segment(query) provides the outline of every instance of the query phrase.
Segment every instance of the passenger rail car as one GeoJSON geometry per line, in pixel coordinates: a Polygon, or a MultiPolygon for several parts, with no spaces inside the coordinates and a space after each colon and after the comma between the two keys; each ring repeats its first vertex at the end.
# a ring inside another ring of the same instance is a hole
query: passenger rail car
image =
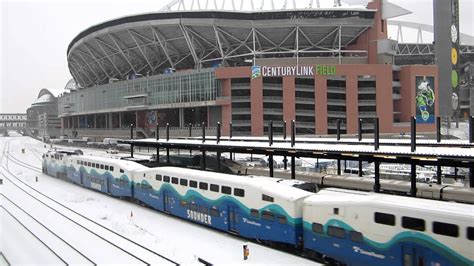
{"type": "Polygon", "coordinates": [[[227,231],[249,238],[295,245],[301,244],[302,238],[301,224],[302,220],[302,205],[304,198],[312,194],[312,193],[264,179],[218,173],[171,167],[161,167],[136,172],[134,177],[135,183],[135,198],[154,208],[182,218],[191,220],[220,230],[227,231]]]}
{"type": "Polygon", "coordinates": [[[266,177],[233,175],[172,167],[162,167],[150,168],[132,161],[52,151],[43,155],[43,171],[50,175],[61,177],[76,184],[118,197],[125,197],[171,215],[223,231],[266,243],[282,245],[298,254],[318,258],[324,257],[350,265],[474,265],[474,205],[436,201],[376,193],[330,188],[326,188],[314,193],[293,187],[294,182],[286,182],[266,177]]]}
{"type": "Polygon", "coordinates": [[[466,204],[442,202],[366,192],[350,191],[339,189],[325,189],[305,199],[303,210],[305,249],[324,254],[338,261],[351,265],[474,265],[474,206],[466,204]]]}

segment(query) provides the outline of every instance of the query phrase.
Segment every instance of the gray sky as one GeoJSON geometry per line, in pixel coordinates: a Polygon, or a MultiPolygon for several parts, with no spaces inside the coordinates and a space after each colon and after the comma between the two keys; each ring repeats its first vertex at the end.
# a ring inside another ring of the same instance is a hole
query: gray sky
{"type": "MultiPolygon", "coordinates": [[[[48,88],[56,95],[60,93],[71,76],[67,67],[66,54],[67,47],[72,39],[82,31],[91,26],[108,20],[132,14],[158,11],[161,7],[170,2],[169,0],[76,0],[22,1],[0,0],[0,113],[24,112],[36,98],[41,88],[48,88]]],[[[404,16],[396,19],[428,24],[432,24],[432,0],[391,0],[390,2],[401,6],[414,12],[415,14],[404,16]]],[[[474,10],[474,0],[461,0],[461,31],[474,36],[473,22],[471,17],[474,10]]],[[[432,40],[424,38],[425,43],[432,40]]]]}

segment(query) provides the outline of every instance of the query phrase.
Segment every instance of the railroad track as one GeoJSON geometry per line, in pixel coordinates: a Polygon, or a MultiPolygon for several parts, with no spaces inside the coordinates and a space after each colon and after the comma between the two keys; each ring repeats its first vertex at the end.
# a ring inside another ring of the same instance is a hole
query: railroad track
{"type": "MultiPolygon", "coordinates": [[[[150,265],[153,264],[173,264],[178,265],[178,263],[104,226],[75,211],[34,188],[19,178],[9,170],[9,162],[36,172],[41,173],[40,168],[34,166],[22,161],[9,152],[9,141],[4,145],[0,162],[2,170],[2,174],[6,180],[23,193],[16,193],[32,198],[38,208],[48,211],[49,215],[41,215],[54,218],[62,221],[63,225],[58,228],[50,228],[45,225],[49,223],[38,221],[43,218],[35,218],[30,214],[29,219],[36,219],[36,224],[41,223],[44,230],[54,233],[64,243],[71,243],[68,249],[73,249],[79,254],[83,254],[87,261],[92,264],[103,263],[111,263],[108,261],[104,261],[99,254],[90,251],[91,247],[85,247],[70,237],[64,235],[64,229],[60,237],[61,228],[67,228],[70,233],[73,227],[77,232],[73,235],[87,235],[90,239],[94,241],[94,249],[100,249],[96,246],[100,245],[111,254],[116,254],[114,257],[121,255],[124,260],[120,260],[120,263],[129,262],[129,263],[150,265]]],[[[25,213],[34,213],[35,211],[30,209],[29,211],[23,206],[12,204],[15,200],[2,194],[2,196],[6,198],[10,208],[14,207],[25,215],[25,213]]]]}

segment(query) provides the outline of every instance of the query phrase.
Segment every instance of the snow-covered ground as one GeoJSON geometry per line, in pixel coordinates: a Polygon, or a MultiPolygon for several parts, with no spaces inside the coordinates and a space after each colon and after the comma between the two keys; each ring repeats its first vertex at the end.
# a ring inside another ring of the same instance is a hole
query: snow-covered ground
{"type": "MultiPolygon", "coordinates": [[[[69,240],[71,245],[76,245],[81,252],[90,256],[95,253],[98,262],[106,264],[136,264],[137,261],[114,252],[112,245],[107,249],[102,241],[87,237],[85,233],[46,211],[42,211],[41,206],[14,186],[5,177],[10,177],[5,168],[7,164],[10,171],[21,180],[59,202],[94,221],[180,264],[198,264],[197,257],[214,264],[228,264],[291,265],[316,264],[312,261],[256,244],[234,236],[198,225],[122,200],[118,199],[53,178],[17,164],[18,161],[41,168],[41,153],[47,150],[42,143],[26,137],[1,137],[0,142],[1,151],[9,141],[9,153],[1,155],[1,174],[4,184],[0,186],[0,192],[27,210],[30,215],[50,226],[51,231],[68,239],[87,239],[89,245],[74,244],[78,241],[69,240]],[[249,260],[243,260],[242,246],[248,243],[250,250],[249,260]],[[25,149],[24,155],[21,149],[25,149]],[[7,160],[7,154],[11,159],[7,160]]],[[[60,260],[15,220],[5,210],[21,218],[25,225],[30,224],[30,230],[40,232],[30,220],[3,197],[0,197],[0,250],[11,264],[61,264],[60,260]]],[[[65,257],[80,257],[71,249],[56,247],[63,252],[72,254],[59,254],[65,257]]],[[[81,263],[85,261],[77,259],[72,263],[81,263]]],[[[98,230],[99,234],[107,235],[98,230]]]]}

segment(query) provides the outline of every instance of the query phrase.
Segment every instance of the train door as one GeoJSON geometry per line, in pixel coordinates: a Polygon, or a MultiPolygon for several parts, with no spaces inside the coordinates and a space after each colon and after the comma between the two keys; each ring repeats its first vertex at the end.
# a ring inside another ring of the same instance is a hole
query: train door
{"type": "Polygon", "coordinates": [[[170,211],[170,199],[169,192],[165,190],[164,193],[164,198],[163,196],[164,200],[164,211],[169,213],[170,211]]]}
{"type": "Polygon", "coordinates": [[[425,266],[425,258],[423,250],[417,249],[416,247],[408,246],[404,246],[403,249],[403,266],[425,266]]]}
{"type": "Polygon", "coordinates": [[[232,232],[236,233],[238,232],[236,228],[236,224],[238,221],[238,215],[236,212],[236,208],[232,206],[228,206],[228,221],[229,231],[232,232]]]}
{"type": "Polygon", "coordinates": [[[111,187],[111,182],[112,184],[110,177],[109,179],[108,175],[106,175],[105,180],[105,181],[107,184],[107,193],[112,194],[111,187]]]}

